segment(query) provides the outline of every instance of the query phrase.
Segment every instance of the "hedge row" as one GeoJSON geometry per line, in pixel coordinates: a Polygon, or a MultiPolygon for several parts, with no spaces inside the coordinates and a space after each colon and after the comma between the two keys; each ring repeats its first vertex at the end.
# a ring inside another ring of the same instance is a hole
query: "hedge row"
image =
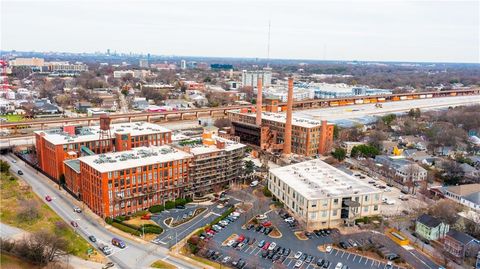
{"type": "Polygon", "coordinates": [[[118,229],[131,234],[136,236],[140,236],[141,233],[137,230],[131,228],[121,223],[115,222],[114,221],[111,225],[114,227],[118,228],[118,229]]]}
{"type": "Polygon", "coordinates": [[[211,226],[218,223],[220,221],[228,216],[233,212],[234,212],[235,208],[233,206],[231,207],[220,216],[213,220],[210,224],[210,226],[211,226]]]}
{"type": "Polygon", "coordinates": [[[172,209],[176,206],[181,205],[183,206],[193,201],[193,199],[191,198],[180,198],[173,201],[167,201],[165,202],[165,206],[163,205],[155,205],[150,207],[149,210],[152,213],[159,213],[166,209],[172,209]]]}

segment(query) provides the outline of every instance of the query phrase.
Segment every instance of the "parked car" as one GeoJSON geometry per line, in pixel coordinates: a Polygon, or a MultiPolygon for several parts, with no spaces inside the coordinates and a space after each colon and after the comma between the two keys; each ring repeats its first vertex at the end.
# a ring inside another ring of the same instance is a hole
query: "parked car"
{"type": "Polygon", "coordinates": [[[326,252],[328,253],[332,252],[333,249],[331,245],[330,245],[326,247],[326,252]]]}
{"type": "Polygon", "coordinates": [[[348,239],[348,243],[353,247],[357,247],[358,246],[356,242],[351,239],[348,239]]]}
{"type": "Polygon", "coordinates": [[[247,230],[251,230],[254,226],[254,224],[250,224],[247,226],[247,230]]]}
{"type": "Polygon", "coordinates": [[[335,269],[342,269],[343,265],[340,261],[338,264],[337,262],[337,266],[336,264],[335,269]]]}
{"type": "Polygon", "coordinates": [[[316,263],[316,265],[320,267],[323,266],[324,262],[325,261],[321,258],[319,258],[316,263]]]}
{"type": "Polygon", "coordinates": [[[299,260],[304,261],[305,261],[308,255],[305,253],[299,258],[299,260]]]}
{"type": "Polygon", "coordinates": [[[292,251],[288,248],[284,250],[286,251],[283,252],[283,256],[288,256],[291,252],[292,251]]]}
{"type": "Polygon", "coordinates": [[[110,268],[114,266],[114,263],[112,262],[107,262],[106,264],[102,266],[102,269],[106,269],[110,268]]]}
{"type": "Polygon", "coordinates": [[[229,256],[225,256],[222,260],[221,262],[224,264],[228,263],[231,259],[231,257],[229,256]]]}
{"type": "Polygon", "coordinates": [[[112,240],[112,244],[117,247],[122,248],[122,249],[126,247],[126,245],[122,240],[117,238],[113,238],[112,240]]]}
{"type": "Polygon", "coordinates": [[[276,245],[276,244],[277,243],[273,242],[269,245],[268,250],[273,251],[275,249],[276,245]]]}
{"type": "Polygon", "coordinates": [[[324,265],[323,263],[323,268],[329,268],[330,265],[330,261],[326,260],[325,261],[324,265]]]}
{"type": "Polygon", "coordinates": [[[255,218],[258,220],[263,220],[267,219],[267,216],[263,214],[258,214],[260,215],[256,215],[255,218]]]}
{"type": "Polygon", "coordinates": [[[267,251],[262,251],[262,255],[261,253],[262,258],[266,258],[268,256],[269,252],[267,251]]]}
{"type": "Polygon", "coordinates": [[[147,214],[140,217],[142,218],[140,219],[145,220],[150,220],[151,218],[151,214],[147,214]]]}
{"type": "Polygon", "coordinates": [[[302,266],[303,262],[301,260],[297,260],[297,261],[294,266],[294,268],[300,268],[302,266]]]}
{"type": "Polygon", "coordinates": [[[266,242],[263,247],[264,250],[268,250],[269,246],[270,246],[270,243],[268,242],[266,242]]]}
{"type": "Polygon", "coordinates": [[[339,246],[344,249],[347,249],[348,247],[348,246],[345,242],[341,241],[340,243],[339,241],[339,246]]]}
{"type": "Polygon", "coordinates": [[[303,253],[299,251],[297,251],[294,256],[295,259],[299,259],[301,257],[303,253]]]}
{"type": "Polygon", "coordinates": [[[265,240],[261,240],[257,245],[260,249],[261,248],[265,245],[265,240]]]}
{"type": "Polygon", "coordinates": [[[96,242],[97,241],[95,236],[91,235],[87,238],[92,242],[96,242]]]}
{"type": "Polygon", "coordinates": [[[314,259],[315,258],[311,255],[308,255],[305,261],[307,263],[309,263],[313,261],[314,259]]]}

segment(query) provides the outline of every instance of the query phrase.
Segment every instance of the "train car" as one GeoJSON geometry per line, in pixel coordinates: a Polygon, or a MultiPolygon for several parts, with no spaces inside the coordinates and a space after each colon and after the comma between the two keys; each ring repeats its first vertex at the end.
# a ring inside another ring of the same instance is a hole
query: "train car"
{"type": "Polygon", "coordinates": [[[328,104],[331,106],[339,106],[339,102],[337,101],[332,101],[328,104]]]}
{"type": "Polygon", "coordinates": [[[407,100],[407,96],[400,96],[400,100],[407,100]]]}
{"type": "Polygon", "coordinates": [[[382,97],[381,97],[377,99],[379,103],[380,102],[385,102],[386,100],[386,98],[382,97]]]}
{"type": "Polygon", "coordinates": [[[421,99],[425,99],[426,97],[426,95],[422,94],[423,95],[419,95],[420,100],[421,99]]]}
{"type": "Polygon", "coordinates": [[[355,104],[363,104],[364,102],[365,101],[361,99],[357,99],[356,101],[355,99],[355,104]]]}
{"type": "Polygon", "coordinates": [[[432,98],[433,96],[433,94],[427,94],[426,97],[428,98],[432,98]]]}

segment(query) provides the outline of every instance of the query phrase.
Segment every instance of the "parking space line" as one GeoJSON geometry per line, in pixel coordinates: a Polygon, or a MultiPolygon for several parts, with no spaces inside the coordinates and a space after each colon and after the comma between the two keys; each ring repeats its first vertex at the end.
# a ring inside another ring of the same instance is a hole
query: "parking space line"
{"type": "Polygon", "coordinates": [[[250,248],[250,246],[247,246],[246,250],[245,248],[245,251],[243,251],[243,248],[242,251],[245,252],[247,252],[250,248]]]}
{"type": "Polygon", "coordinates": [[[253,255],[257,255],[261,250],[261,248],[257,249],[259,250],[253,255]]]}
{"type": "Polygon", "coordinates": [[[355,254],[352,260],[353,261],[355,261],[355,258],[358,256],[356,255],[355,254]]]}
{"type": "Polygon", "coordinates": [[[366,265],[369,259],[367,257],[365,264],[366,265]]]}
{"type": "Polygon", "coordinates": [[[345,253],[344,251],[341,256],[343,259],[343,257],[345,253]]]}
{"type": "Polygon", "coordinates": [[[252,254],[256,249],[257,248],[253,247],[251,252],[248,254],[252,254]]]}
{"type": "Polygon", "coordinates": [[[348,260],[351,254],[352,253],[348,253],[346,260],[347,259],[348,260]]]}
{"type": "Polygon", "coordinates": [[[290,264],[293,260],[292,258],[287,265],[288,268],[290,264]]]}
{"type": "Polygon", "coordinates": [[[285,263],[287,260],[291,261],[291,259],[287,258],[282,262],[282,264],[286,264],[285,263]]]}
{"type": "Polygon", "coordinates": [[[361,261],[364,257],[361,256],[358,262],[361,263],[361,261]]]}
{"type": "MultiPolygon", "coordinates": [[[[338,252],[334,255],[337,256],[340,251],[336,251],[338,252]]],[[[342,250],[342,252],[343,252],[343,251],[342,250]]]]}

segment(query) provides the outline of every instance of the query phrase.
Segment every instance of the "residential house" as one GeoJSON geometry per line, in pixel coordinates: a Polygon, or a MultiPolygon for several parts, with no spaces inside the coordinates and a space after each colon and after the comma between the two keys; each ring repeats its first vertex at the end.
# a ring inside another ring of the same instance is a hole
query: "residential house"
{"type": "Polygon", "coordinates": [[[422,181],[426,180],[427,176],[427,170],[420,166],[414,162],[406,159],[402,156],[393,156],[379,155],[374,158],[376,162],[394,169],[396,177],[401,180],[402,183],[405,183],[411,180],[415,182],[422,181]]]}
{"type": "Polygon", "coordinates": [[[480,241],[469,235],[465,233],[451,229],[446,235],[444,241],[444,250],[448,253],[455,258],[456,261],[462,261],[466,257],[473,257],[477,254],[480,249],[480,241]]]}
{"type": "Polygon", "coordinates": [[[366,143],[358,142],[346,141],[342,143],[342,147],[345,149],[346,153],[346,154],[349,158],[351,155],[351,153],[352,149],[356,146],[363,145],[366,143]]]}
{"type": "Polygon", "coordinates": [[[464,177],[467,181],[468,180],[476,182],[480,182],[480,170],[466,163],[464,163],[460,165],[460,166],[464,173],[464,177]]]}
{"type": "Polygon", "coordinates": [[[474,184],[468,184],[456,186],[442,187],[441,189],[447,199],[448,198],[479,212],[480,212],[480,186],[479,182],[474,184]]]}
{"type": "Polygon", "coordinates": [[[146,110],[144,109],[148,108],[149,104],[148,100],[144,97],[137,97],[135,98],[134,98],[132,106],[135,109],[142,110],[146,110]]]}
{"type": "Polygon", "coordinates": [[[86,101],[80,101],[75,104],[75,106],[76,110],[80,112],[86,112],[87,110],[88,109],[93,107],[93,106],[90,102],[86,101]]]}
{"type": "Polygon", "coordinates": [[[46,99],[38,99],[40,100],[35,100],[34,105],[34,110],[35,114],[56,114],[60,113],[60,108],[59,110],[58,106],[51,104],[50,100],[46,99]]]}
{"type": "Polygon", "coordinates": [[[446,235],[449,230],[449,225],[444,223],[438,219],[427,214],[422,214],[416,221],[415,229],[415,233],[425,239],[430,240],[437,240],[442,238],[446,235]]]}

